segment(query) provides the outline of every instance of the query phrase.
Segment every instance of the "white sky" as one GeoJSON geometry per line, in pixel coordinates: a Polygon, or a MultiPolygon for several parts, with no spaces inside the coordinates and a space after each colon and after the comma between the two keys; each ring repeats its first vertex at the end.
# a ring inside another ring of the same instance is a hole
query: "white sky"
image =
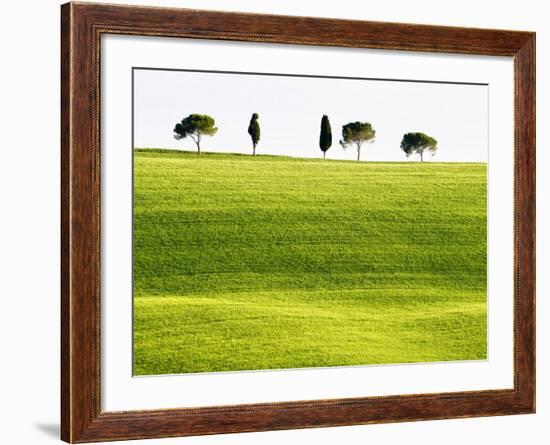
{"type": "MultiPolygon", "coordinates": [[[[196,146],[190,138],[175,140],[172,133],[175,124],[191,113],[208,114],[215,119],[218,132],[214,137],[204,137],[201,146],[202,151],[252,153],[251,141],[247,131],[251,113],[258,113],[262,134],[256,153],[305,157],[322,157],[318,142],[322,114],[328,114],[332,127],[333,143],[327,154],[327,159],[356,159],[356,151],[351,148],[344,150],[339,143],[342,125],[356,121],[369,121],[376,129],[376,141],[362,147],[361,160],[384,161],[406,161],[406,156],[399,147],[404,132],[422,131],[438,139],[439,147],[435,157],[424,155],[425,161],[455,162],[487,162],[488,146],[488,85],[441,84],[392,81],[320,78],[134,69],[134,146],[144,148],[168,148],[195,150],[196,146]]],[[[413,155],[408,159],[417,161],[419,157],[413,155]]]]}

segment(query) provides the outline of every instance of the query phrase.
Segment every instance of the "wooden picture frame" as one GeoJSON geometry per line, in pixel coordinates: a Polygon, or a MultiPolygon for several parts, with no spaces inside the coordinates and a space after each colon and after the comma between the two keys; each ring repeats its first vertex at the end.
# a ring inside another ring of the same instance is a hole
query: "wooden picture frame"
{"type": "Polygon", "coordinates": [[[525,32],[311,18],[83,3],[69,3],[61,6],[61,152],[61,234],[61,438],[71,443],[315,427],[528,413],[535,412],[535,33],[525,32]],[[100,104],[100,37],[105,34],[118,34],[312,45],[506,56],[514,57],[515,91],[514,340],[514,389],[323,400],[198,408],[119,412],[102,412],[100,401],[100,304],[100,104]]]}

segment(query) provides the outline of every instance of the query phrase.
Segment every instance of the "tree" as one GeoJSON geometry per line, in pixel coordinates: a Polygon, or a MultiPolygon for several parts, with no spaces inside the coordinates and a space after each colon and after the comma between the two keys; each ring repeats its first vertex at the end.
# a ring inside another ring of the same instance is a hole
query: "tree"
{"type": "Polygon", "coordinates": [[[177,123],[174,129],[174,136],[177,141],[188,136],[194,141],[197,146],[197,151],[200,156],[201,150],[200,144],[203,135],[212,136],[216,133],[218,129],[215,125],[215,120],[211,117],[207,115],[195,114],[191,114],[180,122],[182,123],[177,123]]]}
{"type": "Polygon", "coordinates": [[[421,162],[423,162],[423,154],[426,149],[431,152],[433,157],[438,147],[437,144],[438,144],[437,140],[431,137],[426,134],[419,132],[412,132],[404,134],[400,147],[406,153],[407,157],[415,153],[420,155],[421,162]]]}
{"type": "Polygon", "coordinates": [[[350,146],[355,146],[357,150],[357,160],[360,161],[360,154],[361,146],[366,142],[371,142],[374,140],[376,132],[369,122],[354,122],[346,124],[342,128],[342,139],[340,143],[344,149],[348,148],[350,146]]]}
{"type": "Polygon", "coordinates": [[[253,113],[250,121],[248,129],[248,133],[250,136],[252,140],[253,148],[253,156],[255,156],[256,152],[256,147],[260,139],[260,126],[258,120],[259,116],[257,113],[253,113]]]}
{"type": "Polygon", "coordinates": [[[326,157],[326,153],[332,144],[332,136],[331,127],[329,119],[327,115],[323,115],[321,120],[321,124],[319,144],[320,148],[323,153],[323,159],[327,158],[326,157]]]}

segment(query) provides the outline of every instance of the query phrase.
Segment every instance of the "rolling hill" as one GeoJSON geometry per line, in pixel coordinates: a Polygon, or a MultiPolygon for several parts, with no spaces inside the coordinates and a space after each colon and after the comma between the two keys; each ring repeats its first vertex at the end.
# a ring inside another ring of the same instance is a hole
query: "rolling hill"
{"type": "Polygon", "coordinates": [[[463,163],[373,163],[262,156],[180,152],[172,150],[135,149],[134,154],[134,375],[140,375],[485,359],[487,350],[486,293],[486,164],[463,163]]]}

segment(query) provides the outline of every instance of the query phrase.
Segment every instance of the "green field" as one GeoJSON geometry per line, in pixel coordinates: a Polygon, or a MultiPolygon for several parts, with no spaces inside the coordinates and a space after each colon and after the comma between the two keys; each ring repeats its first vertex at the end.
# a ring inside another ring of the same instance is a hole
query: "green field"
{"type": "Polygon", "coordinates": [[[135,149],[134,160],[134,375],[482,359],[486,358],[486,164],[430,163],[383,163],[334,161],[268,156],[233,155],[135,149]]]}

